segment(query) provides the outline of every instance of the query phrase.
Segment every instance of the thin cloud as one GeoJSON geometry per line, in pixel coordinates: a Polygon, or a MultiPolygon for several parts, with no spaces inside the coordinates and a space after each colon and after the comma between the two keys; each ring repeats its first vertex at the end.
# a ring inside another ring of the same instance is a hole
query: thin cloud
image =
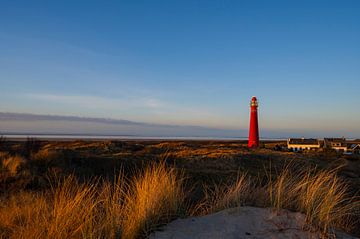
{"type": "Polygon", "coordinates": [[[127,98],[122,99],[112,98],[108,98],[96,96],[82,95],[69,95],[47,94],[35,94],[32,93],[23,95],[27,98],[51,102],[64,104],[71,105],[79,107],[84,107],[90,109],[109,109],[107,110],[116,109],[144,108],[160,108],[166,105],[159,100],[151,98],[141,98],[137,99],[127,98]]]}
{"type": "Polygon", "coordinates": [[[238,118],[233,119],[226,116],[217,110],[212,110],[199,106],[190,106],[183,104],[177,104],[152,97],[135,97],[135,96],[119,98],[110,98],[97,96],[83,95],[68,95],[41,93],[28,93],[20,95],[22,98],[36,105],[36,102],[46,102],[46,108],[50,107],[50,112],[46,110],[36,111],[36,113],[55,114],[60,111],[55,109],[64,109],[74,115],[97,117],[108,117],[126,119],[154,124],[179,125],[195,125],[207,127],[235,129],[240,129],[242,125],[238,122],[238,118]],[[91,112],[97,112],[95,115],[91,112]]]}

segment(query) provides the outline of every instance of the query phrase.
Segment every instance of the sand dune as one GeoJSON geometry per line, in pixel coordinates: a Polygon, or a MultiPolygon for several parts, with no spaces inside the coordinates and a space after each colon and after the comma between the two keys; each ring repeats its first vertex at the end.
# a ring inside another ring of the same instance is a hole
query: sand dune
{"type": "MultiPolygon", "coordinates": [[[[238,207],[225,210],[209,215],[201,217],[196,217],[176,220],[162,228],[164,231],[157,231],[150,236],[151,239],[219,239],[223,238],[232,239],[247,238],[245,239],[265,238],[269,239],[308,238],[310,239],[321,238],[321,233],[309,229],[305,223],[305,216],[300,213],[291,212],[287,210],[282,210],[278,211],[267,208],[245,207],[238,207]]],[[[345,238],[343,239],[357,238],[340,232],[336,232],[336,238],[345,238]]]]}

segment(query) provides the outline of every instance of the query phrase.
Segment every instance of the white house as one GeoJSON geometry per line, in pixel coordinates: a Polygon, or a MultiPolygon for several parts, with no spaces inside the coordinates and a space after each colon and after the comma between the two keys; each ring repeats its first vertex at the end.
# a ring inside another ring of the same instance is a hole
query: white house
{"type": "Polygon", "coordinates": [[[324,148],[328,148],[333,149],[338,152],[347,152],[348,150],[348,143],[345,138],[324,138],[324,148]]]}
{"type": "Polygon", "coordinates": [[[300,138],[289,138],[287,141],[287,146],[289,150],[295,151],[308,150],[312,150],[319,149],[321,145],[318,139],[314,139],[308,138],[310,139],[300,138]]]}

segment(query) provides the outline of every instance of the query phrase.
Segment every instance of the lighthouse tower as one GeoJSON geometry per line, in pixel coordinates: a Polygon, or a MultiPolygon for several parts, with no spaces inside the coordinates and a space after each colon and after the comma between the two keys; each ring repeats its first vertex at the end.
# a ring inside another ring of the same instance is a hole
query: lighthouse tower
{"type": "Polygon", "coordinates": [[[259,145],[259,137],[258,120],[258,116],[257,111],[258,105],[257,98],[254,96],[253,96],[250,103],[250,123],[249,132],[248,147],[251,148],[257,148],[259,145]]]}

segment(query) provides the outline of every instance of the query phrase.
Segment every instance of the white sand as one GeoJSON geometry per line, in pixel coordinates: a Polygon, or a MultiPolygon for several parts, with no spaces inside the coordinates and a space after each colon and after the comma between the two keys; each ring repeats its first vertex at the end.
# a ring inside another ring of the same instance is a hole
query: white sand
{"type": "MultiPolygon", "coordinates": [[[[315,232],[304,231],[304,215],[300,213],[296,213],[285,210],[278,212],[267,208],[245,207],[240,207],[221,211],[217,213],[201,217],[195,217],[176,220],[165,226],[162,231],[158,231],[150,235],[151,239],[212,239],[223,239],[245,238],[249,239],[262,238],[277,238],[281,239],[290,238],[320,238],[320,234],[315,232]]],[[[356,238],[342,233],[337,233],[337,238],[356,238]]]]}

